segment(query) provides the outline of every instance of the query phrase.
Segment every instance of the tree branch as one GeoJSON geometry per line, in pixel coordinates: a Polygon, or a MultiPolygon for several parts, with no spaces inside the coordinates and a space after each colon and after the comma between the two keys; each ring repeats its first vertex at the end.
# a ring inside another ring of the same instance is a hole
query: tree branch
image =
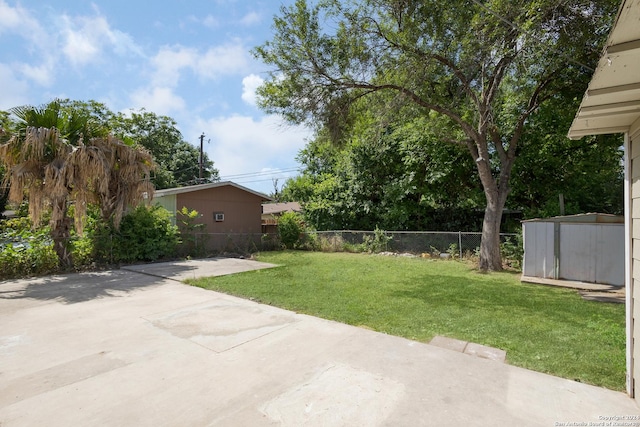
{"type": "Polygon", "coordinates": [[[475,92],[471,88],[469,81],[461,70],[449,59],[441,55],[434,53],[428,53],[424,52],[419,49],[401,44],[390,39],[382,29],[377,21],[371,17],[367,17],[374,25],[377,30],[377,35],[383,39],[393,47],[401,51],[410,52],[417,56],[427,59],[431,59],[435,60],[451,70],[456,77],[462,84],[465,92],[473,101],[478,109],[480,109],[480,102],[475,92]]]}
{"type": "Polygon", "coordinates": [[[448,117],[458,124],[467,135],[474,140],[479,140],[479,134],[469,123],[463,120],[461,116],[450,110],[441,106],[429,103],[424,100],[414,92],[403,86],[391,84],[377,85],[360,82],[340,82],[346,88],[355,88],[369,90],[373,92],[384,90],[392,90],[400,93],[406,96],[418,105],[426,109],[435,111],[448,117]]]}

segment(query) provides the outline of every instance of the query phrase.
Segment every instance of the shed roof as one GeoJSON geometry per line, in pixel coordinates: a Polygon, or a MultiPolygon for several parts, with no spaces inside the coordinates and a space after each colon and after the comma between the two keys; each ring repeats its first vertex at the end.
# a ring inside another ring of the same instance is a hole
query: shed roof
{"type": "Polygon", "coordinates": [[[161,197],[171,195],[180,194],[197,191],[226,186],[231,186],[255,195],[261,198],[265,201],[273,200],[268,196],[263,194],[229,181],[224,181],[222,182],[218,182],[203,184],[159,190],[154,193],[154,197],[161,197]]]}
{"type": "Polygon", "coordinates": [[[631,126],[640,116],[640,0],[623,0],[621,4],[615,21],[604,50],[576,115],[567,136],[572,139],[578,139],[587,135],[618,133],[628,132],[631,126]]]}
{"type": "Polygon", "coordinates": [[[539,218],[526,220],[522,221],[523,223],[536,222],[570,223],[596,223],[600,224],[607,223],[624,224],[624,216],[615,215],[599,213],[585,213],[587,214],[582,214],[550,217],[548,218],[539,218]]]}

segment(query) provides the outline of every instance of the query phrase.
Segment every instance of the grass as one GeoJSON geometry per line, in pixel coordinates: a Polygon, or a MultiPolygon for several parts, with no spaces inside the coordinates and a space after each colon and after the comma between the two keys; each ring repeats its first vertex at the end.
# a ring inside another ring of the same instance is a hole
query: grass
{"type": "Polygon", "coordinates": [[[281,265],[276,268],[220,277],[191,280],[191,285],[245,297],[291,310],[428,343],[436,334],[507,350],[507,362],[513,365],[620,391],[625,389],[625,307],[621,304],[585,301],[573,290],[520,283],[518,274],[508,272],[481,274],[468,265],[460,262],[392,257],[358,254],[299,252],[271,252],[260,254],[257,260],[281,265]]]}

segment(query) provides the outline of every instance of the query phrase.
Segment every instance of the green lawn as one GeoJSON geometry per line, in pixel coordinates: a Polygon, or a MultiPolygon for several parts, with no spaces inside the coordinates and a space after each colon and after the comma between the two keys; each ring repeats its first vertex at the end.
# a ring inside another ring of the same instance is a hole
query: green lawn
{"type": "Polygon", "coordinates": [[[271,252],[258,255],[258,260],[278,264],[278,268],[249,272],[235,275],[189,281],[192,285],[245,297],[295,311],[367,328],[428,343],[437,334],[507,350],[507,363],[616,390],[625,390],[625,305],[585,301],[573,290],[519,283],[519,274],[505,272],[501,273],[481,274],[468,265],[459,262],[345,253],[271,252]]]}

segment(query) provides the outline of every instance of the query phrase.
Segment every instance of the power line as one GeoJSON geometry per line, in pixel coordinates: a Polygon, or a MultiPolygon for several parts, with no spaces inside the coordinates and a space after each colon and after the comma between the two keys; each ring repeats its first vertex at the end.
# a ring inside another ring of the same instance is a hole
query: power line
{"type": "Polygon", "coordinates": [[[275,175],[283,173],[299,172],[303,169],[300,167],[292,167],[294,168],[281,169],[277,169],[265,171],[253,172],[235,174],[225,175],[221,179],[225,180],[240,179],[254,177],[269,175],[275,175]]]}

